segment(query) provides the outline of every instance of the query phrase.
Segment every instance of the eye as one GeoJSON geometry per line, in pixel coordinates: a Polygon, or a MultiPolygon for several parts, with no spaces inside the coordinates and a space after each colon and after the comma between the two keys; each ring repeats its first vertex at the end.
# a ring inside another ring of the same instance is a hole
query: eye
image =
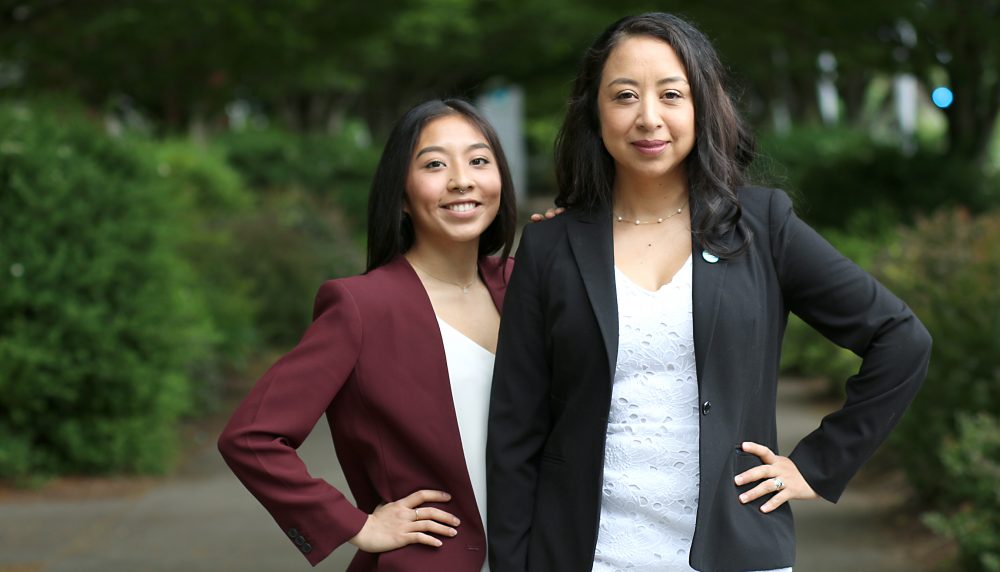
{"type": "Polygon", "coordinates": [[[638,97],[634,92],[630,91],[624,91],[619,93],[614,96],[614,100],[619,101],[627,101],[636,100],[638,97]]]}
{"type": "Polygon", "coordinates": [[[667,100],[670,101],[678,100],[683,98],[683,94],[681,92],[674,90],[670,90],[665,92],[662,97],[667,100]]]}
{"type": "Polygon", "coordinates": [[[423,168],[430,169],[434,169],[441,168],[446,166],[442,161],[438,160],[432,160],[425,164],[423,168]]]}
{"type": "Polygon", "coordinates": [[[470,164],[474,166],[484,166],[490,164],[490,160],[485,157],[476,157],[470,161],[470,164]]]}

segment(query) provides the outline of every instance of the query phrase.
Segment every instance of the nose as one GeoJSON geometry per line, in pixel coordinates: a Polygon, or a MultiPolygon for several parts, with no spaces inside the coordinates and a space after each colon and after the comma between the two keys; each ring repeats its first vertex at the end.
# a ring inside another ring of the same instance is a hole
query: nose
{"type": "Polygon", "coordinates": [[[644,129],[652,131],[662,127],[663,123],[659,113],[657,101],[647,98],[640,103],[638,111],[637,124],[644,129]]]}
{"type": "Polygon", "coordinates": [[[459,165],[460,166],[453,167],[448,184],[448,190],[464,193],[470,190],[474,187],[474,181],[469,175],[466,169],[459,165]]]}

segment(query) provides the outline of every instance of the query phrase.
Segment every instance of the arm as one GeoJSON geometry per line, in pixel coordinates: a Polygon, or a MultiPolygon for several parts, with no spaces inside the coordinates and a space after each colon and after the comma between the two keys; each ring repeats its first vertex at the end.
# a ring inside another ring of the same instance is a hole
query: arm
{"type": "Polygon", "coordinates": [[[824,239],[795,215],[789,198],[779,190],[772,195],[770,207],[770,235],[773,260],[785,303],[789,309],[833,342],[852,351],[864,359],[859,371],[846,382],[846,401],[841,408],[824,418],[820,426],[801,441],[789,456],[813,490],[825,499],[836,502],[850,479],[886,438],[916,394],[926,374],[931,345],[929,333],[908,307],[867,273],[839,253],[824,239]]]}
{"type": "Polygon", "coordinates": [[[457,525],[459,519],[436,508],[419,506],[428,502],[447,502],[451,497],[440,491],[418,491],[400,500],[380,505],[371,516],[354,507],[341,492],[323,480],[312,477],[296,451],[353,371],[360,349],[363,332],[360,316],[349,291],[335,282],[326,282],[317,296],[313,323],[295,348],[268,370],[233,415],[219,439],[220,452],[235,474],[271,514],[285,533],[314,566],[347,540],[367,552],[382,552],[413,543],[441,546],[441,541],[426,533],[454,536],[455,530],[436,521],[457,525]]]}
{"type": "Polygon", "coordinates": [[[491,396],[487,440],[487,510],[490,566],[493,572],[523,571],[527,569],[528,541],[531,527],[537,482],[539,457],[549,430],[549,413],[547,400],[550,370],[545,350],[544,321],[541,300],[540,265],[531,245],[532,228],[525,228],[517,254],[517,262],[507,291],[501,323],[491,396]]]}
{"type": "Polygon", "coordinates": [[[317,295],[313,322],[297,346],[268,370],[236,410],[219,438],[219,451],[234,473],[269,512],[286,534],[313,565],[360,531],[369,516],[351,504],[342,493],[322,479],[312,477],[296,451],[351,374],[359,353],[362,336],[361,320],[350,293],[342,286],[332,281],[324,284],[317,295]]]}

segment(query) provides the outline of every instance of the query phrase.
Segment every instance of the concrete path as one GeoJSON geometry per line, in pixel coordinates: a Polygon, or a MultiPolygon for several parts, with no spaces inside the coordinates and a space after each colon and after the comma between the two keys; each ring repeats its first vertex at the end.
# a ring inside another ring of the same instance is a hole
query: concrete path
{"type": "MultiPolygon", "coordinates": [[[[311,569],[266,513],[230,473],[214,449],[214,426],[192,436],[192,454],[175,475],[161,479],[62,481],[52,483],[39,492],[0,492],[0,572],[221,572],[226,571],[259,572],[311,569]]],[[[897,531],[900,497],[898,481],[860,478],[836,506],[823,502],[795,504],[799,542],[797,572],[917,572],[929,569],[927,547],[914,551],[914,540],[897,531]]],[[[797,439],[815,427],[829,406],[815,405],[813,386],[798,382],[782,383],[779,426],[783,452],[788,452],[797,439]]],[[[347,490],[334,456],[325,422],[321,423],[300,450],[312,472],[347,490]]],[[[349,545],[338,550],[315,570],[344,571],[353,551],[349,545]]]]}

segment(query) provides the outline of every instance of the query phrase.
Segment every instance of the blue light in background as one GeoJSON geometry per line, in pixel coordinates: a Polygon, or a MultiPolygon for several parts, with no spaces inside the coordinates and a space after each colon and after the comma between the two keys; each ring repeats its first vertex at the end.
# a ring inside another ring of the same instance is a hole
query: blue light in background
{"type": "Polygon", "coordinates": [[[954,102],[954,94],[949,88],[941,86],[934,89],[931,95],[931,99],[936,106],[943,109],[948,107],[954,102]]]}

